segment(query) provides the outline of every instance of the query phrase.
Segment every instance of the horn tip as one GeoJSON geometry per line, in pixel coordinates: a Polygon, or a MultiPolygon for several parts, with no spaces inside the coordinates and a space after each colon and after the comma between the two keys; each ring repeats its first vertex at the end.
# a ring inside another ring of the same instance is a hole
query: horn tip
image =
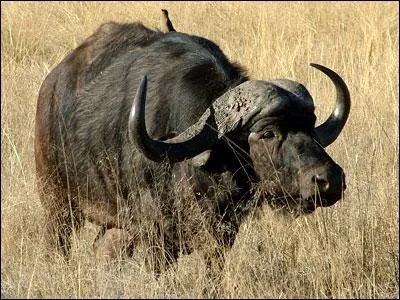
{"type": "Polygon", "coordinates": [[[310,67],[311,66],[318,69],[323,68],[323,66],[319,64],[314,63],[310,63],[310,67]]]}
{"type": "Polygon", "coordinates": [[[147,80],[148,82],[147,77],[147,75],[143,75],[143,76],[140,82],[139,87],[142,87],[147,88],[147,80]]]}

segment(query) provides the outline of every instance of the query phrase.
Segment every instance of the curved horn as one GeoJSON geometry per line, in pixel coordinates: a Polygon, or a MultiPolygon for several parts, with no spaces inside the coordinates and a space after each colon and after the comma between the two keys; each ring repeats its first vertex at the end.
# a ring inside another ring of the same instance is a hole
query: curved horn
{"type": "Polygon", "coordinates": [[[145,123],[145,108],[147,84],[147,76],[144,76],[140,84],[134,99],[129,118],[128,125],[129,135],[131,139],[137,147],[147,158],[157,162],[160,162],[167,158],[171,163],[181,161],[185,159],[193,157],[210,148],[218,139],[218,132],[211,127],[216,128],[212,106],[208,108],[196,124],[193,125],[178,136],[165,142],[152,139],[148,134],[145,123]]]}
{"type": "Polygon", "coordinates": [[[339,135],[346,123],[350,110],[351,104],[349,91],[345,83],[341,77],[333,71],[326,67],[317,64],[311,63],[310,65],[326,74],[331,80],[334,84],[336,88],[336,103],[335,107],[333,111],[327,120],[322,124],[315,128],[316,133],[318,137],[319,141],[323,147],[327,147],[329,145],[334,142],[339,135]]]}

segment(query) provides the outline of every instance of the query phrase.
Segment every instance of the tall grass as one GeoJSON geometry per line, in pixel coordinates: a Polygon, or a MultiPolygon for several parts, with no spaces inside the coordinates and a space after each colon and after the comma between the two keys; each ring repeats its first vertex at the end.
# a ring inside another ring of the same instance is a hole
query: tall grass
{"type": "Polygon", "coordinates": [[[197,297],[255,297],[282,298],[303,297],[334,298],[399,298],[398,180],[399,128],[398,96],[399,6],[397,2],[282,2],[250,3],[235,2],[213,3],[146,2],[37,3],[1,2],[1,294],[8,297],[197,297]],[[206,37],[218,43],[229,58],[244,65],[252,78],[265,80],[280,77],[298,80],[306,85],[315,99],[317,116],[321,123],[332,110],[335,93],[330,80],[309,66],[310,61],[325,65],[341,74],[349,86],[352,97],[352,108],[348,123],[340,137],[326,150],[345,169],[348,188],[342,201],[330,208],[318,209],[315,213],[292,220],[275,215],[268,207],[263,207],[253,218],[249,218],[242,226],[232,250],[225,252],[226,264],[219,287],[207,278],[204,261],[197,251],[181,257],[176,265],[157,278],[144,265],[145,249],[141,249],[131,258],[125,258],[110,264],[99,264],[91,251],[91,244],[97,232],[97,227],[88,223],[81,234],[75,238],[72,259],[67,263],[56,256],[49,260],[43,241],[43,212],[36,189],[33,148],[35,111],[39,87],[48,73],[62,58],[95,30],[101,23],[109,21],[129,22],[139,20],[149,27],[159,27],[161,8],[167,8],[176,30],[206,37]]]}

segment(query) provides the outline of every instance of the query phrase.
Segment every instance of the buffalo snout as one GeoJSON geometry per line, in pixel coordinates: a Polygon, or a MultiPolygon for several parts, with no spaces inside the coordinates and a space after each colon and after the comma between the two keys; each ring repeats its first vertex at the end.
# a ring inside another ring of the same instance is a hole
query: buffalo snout
{"type": "Polygon", "coordinates": [[[345,175],[342,168],[336,164],[326,164],[310,169],[304,174],[300,180],[300,186],[303,198],[314,198],[316,206],[328,207],[334,204],[341,199],[343,193],[346,188],[345,175]]]}

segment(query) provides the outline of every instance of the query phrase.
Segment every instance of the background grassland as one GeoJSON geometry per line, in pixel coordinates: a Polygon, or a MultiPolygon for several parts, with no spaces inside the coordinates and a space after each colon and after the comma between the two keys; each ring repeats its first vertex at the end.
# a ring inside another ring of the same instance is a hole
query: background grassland
{"type": "Polygon", "coordinates": [[[240,2],[164,3],[159,2],[137,3],[122,2],[86,3],[41,3],[1,2],[1,294],[12,297],[208,297],[216,287],[220,297],[254,297],[285,298],[291,297],[386,298],[399,297],[398,195],[398,120],[398,96],[399,6],[397,2],[320,2],[308,3],[288,2],[244,3],[240,2]],[[227,261],[221,285],[217,286],[206,277],[204,262],[197,252],[181,258],[176,266],[162,274],[158,279],[145,269],[140,251],[132,258],[110,265],[100,264],[93,257],[91,246],[97,228],[89,223],[76,240],[72,259],[68,264],[59,259],[48,260],[42,238],[43,213],[36,190],[33,148],[36,104],[39,87],[50,70],[69,52],[93,32],[101,23],[109,21],[128,22],[140,20],[149,27],[160,27],[160,8],[167,8],[176,30],[206,37],[218,43],[229,58],[244,65],[252,78],[264,80],[281,77],[294,79],[306,84],[315,100],[320,123],[329,115],[333,106],[335,93],[332,84],[326,76],[309,66],[310,61],[325,65],[340,73],[347,83],[352,96],[352,108],[348,123],[340,137],[327,150],[346,172],[348,188],[343,201],[329,208],[317,210],[314,214],[290,220],[277,216],[267,208],[245,222],[231,251],[226,253],[227,261]]]}

